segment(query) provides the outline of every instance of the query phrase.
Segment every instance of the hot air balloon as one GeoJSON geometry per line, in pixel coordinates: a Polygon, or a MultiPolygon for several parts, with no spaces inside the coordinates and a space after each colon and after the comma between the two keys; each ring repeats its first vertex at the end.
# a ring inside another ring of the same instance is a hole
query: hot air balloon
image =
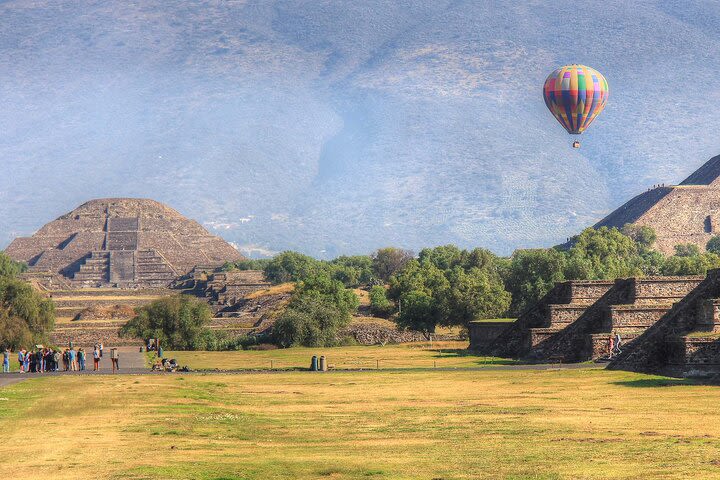
{"type": "MultiPolygon", "coordinates": [[[[547,107],[560,124],[571,134],[578,135],[583,133],[604,108],[609,94],[608,84],[604,76],[596,70],[585,65],[571,64],[557,69],[548,76],[544,84],[543,95],[547,107]]],[[[573,144],[573,148],[579,148],[580,142],[576,140],[573,144]]]]}

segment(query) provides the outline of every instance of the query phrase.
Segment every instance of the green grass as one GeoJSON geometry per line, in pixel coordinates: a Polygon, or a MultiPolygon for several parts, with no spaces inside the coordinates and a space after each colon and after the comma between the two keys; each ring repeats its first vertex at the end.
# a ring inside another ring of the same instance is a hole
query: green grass
{"type": "Polygon", "coordinates": [[[427,370],[225,375],[69,376],[36,378],[0,389],[0,429],[3,433],[3,453],[0,457],[0,478],[225,479],[517,479],[551,479],[720,478],[720,413],[717,408],[718,387],[624,372],[586,369],[554,371],[427,370]]]}
{"type": "Polygon", "coordinates": [[[516,321],[516,318],[494,318],[492,319],[484,319],[472,321],[471,323],[512,323],[516,321]]]}
{"type": "Polygon", "coordinates": [[[510,359],[476,356],[467,351],[468,342],[426,342],[379,346],[360,346],[325,348],[295,348],[258,351],[207,352],[201,351],[173,351],[163,352],[166,357],[176,359],[180,365],[186,365],[195,370],[231,370],[306,369],[310,367],[312,356],[325,355],[330,369],[348,370],[365,369],[406,369],[429,368],[464,368],[488,365],[509,364],[518,363],[510,359]]]}

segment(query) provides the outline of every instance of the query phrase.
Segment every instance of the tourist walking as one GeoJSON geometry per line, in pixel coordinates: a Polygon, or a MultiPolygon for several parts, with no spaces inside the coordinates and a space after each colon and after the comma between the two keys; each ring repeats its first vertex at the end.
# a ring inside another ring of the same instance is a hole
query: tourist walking
{"type": "Polygon", "coordinates": [[[93,351],[94,371],[98,371],[99,370],[100,356],[100,351],[98,347],[96,346],[93,351]]]}
{"type": "Polygon", "coordinates": [[[3,373],[8,373],[10,370],[10,352],[8,348],[5,348],[3,352],[3,373]]]}
{"type": "Polygon", "coordinates": [[[25,373],[29,372],[30,366],[30,352],[23,350],[23,372],[25,373]]]}
{"type": "Polygon", "coordinates": [[[115,373],[116,370],[119,370],[119,353],[117,349],[118,348],[113,348],[109,351],[111,352],[112,372],[115,373]]]}

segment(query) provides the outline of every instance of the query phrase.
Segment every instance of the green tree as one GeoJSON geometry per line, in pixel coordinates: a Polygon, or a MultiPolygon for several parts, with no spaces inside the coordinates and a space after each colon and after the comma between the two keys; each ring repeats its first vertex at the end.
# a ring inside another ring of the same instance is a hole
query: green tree
{"type": "Polygon", "coordinates": [[[400,310],[397,318],[397,322],[400,327],[409,328],[428,333],[434,332],[437,324],[442,320],[442,314],[441,307],[437,299],[424,291],[412,290],[402,294],[400,300],[400,310]]]}
{"type": "Polygon", "coordinates": [[[667,276],[688,275],[706,275],[710,269],[720,268],[720,255],[713,253],[707,253],[696,255],[676,255],[667,258],[662,267],[662,274],[667,276]]]}
{"type": "Polygon", "coordinates": [[[568,251],[568,264],[565,270],[565,278],[570,279],[613,279],[643,275],[643,263],[637,243],[631,238],[623,234],[615,228],[602,227],[596,230],[589,228],[573,239],[573,245],[568,251]]]}
{"type": "Polygon", "coordinates": [[[288,282],[298,281],[330,270],[327,264],[308,256],[295,252],[287,251],[279,254],[271,259],[266,265],[264,269],[264,274],[268,281],[276,284],[288,282]]]}
{"type": "Polygon", "coordinates": [[[383,281],[388,281],[392,275],[398,272],[410,261],[415,257],[411,251],[392,247],[386,247],[378,250],[372,254],[372,268],[375,276],[383,281]]]}
{"type": "Polygon", "coordinates": [[[534,249],[532,250],[516,250],[512,255],[510,264],[505,277],[505,284],[512,297],[510,309],[510,314],[517,316],[533,305],[553,288],[556,283],[565,280],[565,270],[567,266],[567,257],[565,253],[554,249],[534,249]]]}
{"type": "Polygon", "coordinates": [[[223,271],[240,270],[264,270],[267,265],[271,262],[271,259],[245,259],[240,261],[232,262],[227,262],[223,265],[222,269],[223,271]]]}
{"type": "Polygon", "coordinates": [[[715,235],[717,236],[714,236],[707,242],[706,247],[707,252],[716,254],[720,254],[720,235],[715,235]]]}
{"type": "Polygon", "coordinates": [[[356,288],[363,285],[369,285],[375,281],[372,265],[372,259],[368,256],[342,256],[330,261],[330,267],[334,278],[344,283],[346,287],[352,288],[356,288]]]}
{"type": "Polygon", "coordinates": [[[11,259],[8,255],[3,252],[0,252],[0,277],[4,277],[8,276],[13,277],[23,272],[27,269],[27,265],[23,263],[16,262],[11,259]]]}
{"type": "Polygon", "coordinates": [[[15,349],[19,347],[28,347],[35,343],[40,343],[47,340],[47,335],[53,330],[55,318],[53,302],[43,296],[27,283],[15,278],[5,276],[0,278],[0,347],[7,347],[15,349]]]}
{"type": "Polygon", "coordinates": [[[298,283],[287,308],[276,321],[273,327],[273,336],[278,344],[285,347],[300,345],[307,346],[331,346],[338,342],[338,332],[350,323],[351,315],[358,309],[359,301],[355,293],[345,288],[341,281],[329,278],[325,273],[309,278],[298,283]]]}
{"type": "Polygon", "coordinates": [[[370,310],[373,315],[378,317],[385,318],[389,317],[394,312],[395,308],[392,302],[387,297],[387,292],[385,287],[376,284],[375,286],[371,287],[369,294],[370,304],[370,310]]]}
{"type": "Polygon", "coordinates": [[[643,248],[651,248],[657,238],[656,232],[651,227],[643,225],[626,224],[622,229],[621,232],[622,233],[630,238],[643,248]]]}
{"type": "Polygon", "coordinates": [[[212,316],[212,312],[206,303],[194,297],[181,295],[159,298],[148,305],[136,309],[136,316],[125,324],[121,330],[121,336],[132,338],[158,338],[164,347],[181,350],[203,349],[205,337],[208,329],[206,327],[212,316]]]}
{"type": "Polygon", "coordinates": [[[506,313],[511,301],[511,295],[505,289],[501,282],[479,268],[474,267],[467,271],[457,266],[445,274],[450,284],[446,295],[441,299],[444,305],[443,318],[439,321],[443,325],[458,325],[467,326],[470,321],[480,319],[496,318],[506,313]]]}
{"type": "Polygon", "coordinates": [[[698,246],[691,243],[685,244],[679,244],[674,247],[675,252],[675,256],[680,257],[694,257],[699,256],[701,252],[698,246]]]}

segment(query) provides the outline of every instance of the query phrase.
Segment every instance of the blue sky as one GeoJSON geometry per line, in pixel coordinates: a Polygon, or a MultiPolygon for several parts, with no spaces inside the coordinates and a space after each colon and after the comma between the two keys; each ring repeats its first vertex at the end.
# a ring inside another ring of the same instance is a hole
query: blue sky
{"type": "Polygon", "coordinates": [[[60,3],[9,1],[0,4],[0,163],[0,247],[92,198],[127,196],[152,198],[166,203],[255,256],[292,248],[316,256],[362,253],[390,244],[413,249],[448,243],[509,254],[516,248],[550,246],[592,224],[632,196],[657,183],[677,183],[720,150],[720,75],[720,5],[716,2],[644,1],[640,2],[386,1],[262,1],[204,3],[191,1],[91,2],[60,3]],[[540,90],[547,73],[566,63],[585,63],[604,73],[610,85],[609,105],[586,134],[580,151],[569,148],[571,140],[545,109],[540,90]]]}

